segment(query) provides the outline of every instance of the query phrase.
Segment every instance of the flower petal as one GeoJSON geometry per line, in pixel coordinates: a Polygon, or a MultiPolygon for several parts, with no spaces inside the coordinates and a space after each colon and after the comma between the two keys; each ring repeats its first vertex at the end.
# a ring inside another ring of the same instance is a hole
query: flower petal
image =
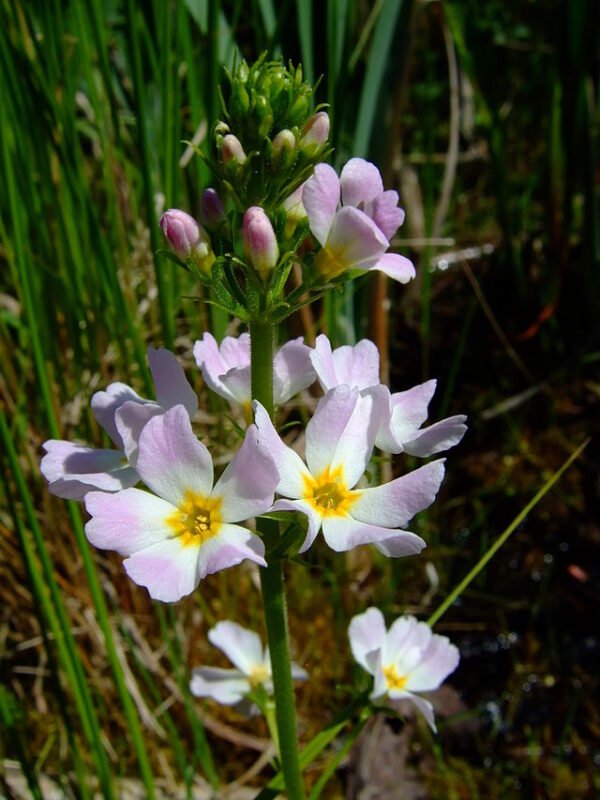
{"type": "Polygon", "coordinates": [[[321,334],[317,338],[311,358],[321,385],[325,392],[341,384],[363,389],[379,384],[379,353],[375,344],[369,340],[365,339],[360,341],[354,346],[344,346],[337,348],[332,352],[330,343],[326,336],[321,334]]]}
{"type": "Polygon", "coordinates": [[[291,674],[293,680],[307,680],[309,677],[309,673],[293,661],[291,664],[291,674]]]}
{"type": "Polygon", "coordinates": [[[388,693],[391,699],[404,699],[410,701],[425,718],[429,726],[434,733],[437,733],[434,715],[434,711],[431,702],[419,696],[403,690],[393,690],[388,693]]]}
{"type": "Polygon", "coordinates": [[[201,369],[204,381],[215,392],[230,402],[238,402],[236,398],[224,384],[221,379],[228,371],[234,368],[250,366],[250,346],[248,334],[243,334],[238,337],[225,337],[219,347],[211,333],[205,332],[202,340],[195,341],[193,352],[197,365],[201,369]]]}
{"type": "Polygon", "coordinates": [[[352,158],[343,167],[340,177],[341,196],[343,205],[358,207],[370,202],[383,193],[383,184],[380,172],[374,164],[361,158],[352,158]]]}
{"type": "Polygon", "coordinates": [[[259,635],[253,631],[247,629],[232,621],[225,620],[220,622],[208,632],[208,639],[215,647],[219,648],[240,671],[246,675],[250,675],[254,667],[263,665],[264,659],[264,649],[259,635]]]}
{"type": "Polygon", "coordinates": [[[203,579],[207,575],[239,564],[245,560],[249,560],[265,568],[266,564],[264,557],[264,544],[258,536],[241,526],[225,523],[220,526],[218,535],[205,542],[202,546],[200,555],[199,572],[199,578],[203,579]]]}
{"type": "Polygon", "coordinates": [[[115,450],[95,449],[61,440],[49,440],[43,444],[46,454],[41,461],[40,470],[49,483],[48,489],[57,496],[65,499],[82,500],[88,491],[95,489],[110,492],[114,492],[134,485],[139,479],[137,472],[123,462],[123,453],[115,450]]]}
{"type": "Polygon", "coordinates": [[[296,394],[312,385],[316,378],[315,372],[311,362],[312,349],[305,345],[302,336],[294,340],[286,342],[277,352],[274,359],[274,400],[276,405],[280,405],[286,402],[296,394]]]}
{"type": "Polygon", "coordinates": [[[395,558],[419,554],[427,545],[425,541],[417,535],[409,531],[401,530],[385,539],[374,543],[375,548],[386,557],[395,558]]]}
{"type": "Polygon", "coordinates": [[[302,193],[302,202],[309,220],[310,230],[321,245],[325,245],[340,199],[340,182],[335,170],[327,164],[318,164],[315,168],[312,177],[305,182],[302,193]]]}
{"type": "Polygon", "coordinates": [[[199,560],[200,552],[203,548],[198,545],[184,545],[180,536],[158,542],[134,553],[123,562],[126,572],[135,583],[146,588],[153,599],[165,602],[175,602],[194,591],[200,581],[199,568],[199,560]]]}
{"type": "Polygon", "coordinates": [[[376,441],[377,446],[385,452],[397,453],[402,452],[404,442],[414,439],[419,428],[427,418],[429,404],[435,392],[437,380],[430,380],[408,390],[390,395],[389,403],[390,411],[379,430],[376,441]]]}
{"type": "Polygon", "coordinates": [[[212,490],[213,476],[212,460],[205,446],[197,439],[192,430],[189,417],[184,407],[179,405],[149,420],[142,430],[139,438],[136,468],[142,479],[154,492],[177,507],[181,506],[188,490],[207,497],[212,490]]]}
{"type": "Polygon", "coordinates": [[[192,670],[190,685],[190,691],[194,696],[210,698],[223,705],[234,705],[239,702],[249,693],[251,688],[248,679],[237,670],[209,667],[200,667],[192,670]]]}
{"type": "Polygon", "coordinates": [[[258,429],[259,443],[271,454],[279,472],[280,478],[276,491],[286,497],[299,498],[303,496],[305,483],[304,478],[310,478],[310,475],[300,456],[283,442],[277,433],[265,409],[258,401],[254,401],[255,422],[258,429]]]}
{"type": "Polygon", "coordinates": [[[368,268],[375,269],[383,272],[391,278],[403,284],[407,283],[416,277],[416,272],[413,264],[408,258],[394,253],[385,253],[376,262],[368,268]]]}
{"type": "Polygon", "coordinates": [[[314,476],[318,476],[325,470],[330,468],[340,441],[353,414],[359,400],[359,391],[346,385],[341,385],[327,392],[325,396],[320,399],[314,414],[306,428],[306,461],[311,472],[314,476]]]}
{"type": "Polygon", "coordinates": [[[425,465],[381,486],[364,489],[352,505],[352,515],[355,519],[370,524],[383,526],[389,528],[404,528],[416,513],[426,508],[433,502],[444,476],[444,460],[440,459],[425,465]]]}
{"type": "Polygon", "coordinates": [[[148,358],[155,386],[155,393],[158,404],[165,410],[179,404],[183,405],[191,417],[198,409],[198,398],[187,380],[183,369],[173,353],[163,348],[157,349],[148,347],[148,358]]]}
{"type": "Polygon", "coordinates": [[[460,442],[467,429],[465,415],[457,415],[440,421],[418,432],[414,439],[404,443],[404,452],[414,456],[425,457],[447,450],[460,442]]]}
{"type": "Polygon", "coordinates": [[[307,516],[308,520],[308,527],[307,534],[298,552],[303,553],[310,548],[316,537],[321,527],[322,518],[318,513],[308,502],[301,500],[278,499],[273,506],[273,511],[296,511],[307,516]]]}
{"type": "Polygon", "coordinates": [[[260,444],[256,425],[250,425],[241,447],[225,470],[212,491],[213,497],[222,497],[221,517],[226,522],[238,522],[264,513],[273,503],[275,490],[279,482],[279,473],[272,456],[266,447],[260,444]]]}
{"type": "Polygon", "coordinates": [[[373,200],[365,209],[365,210],[384,234],[388,240],[391,240],[399,227],[403,224],[405,216],[404,210],[398,207],[399,197],[398,193],[393,190],[387,190],[373,199],[373,200]]]}
{"type": "Polygon", "coordinates": [[[372,607],[361,614],[357,615],[351,620],[348,631],[351,649],[354,658],[361,667],[373,675],[376,664],[376,653],[380,650],[386,635],[385,621],[382,613],[378,608],[372,607]]]}
{"type": "Polygon", "coordinates": [[[419,663],[412,671],[408,677],[406,688],[411,691],[430,691],[439,687],[442,683],[456,668],[460,660],[460,655],[457,647],[446,637],[434,634],[431,639],[429,645],[423,652],[419,663]]]}
{"type": "Polygon", "coordinates": [[[165,520],[177,510],[171,504],[147,492],[132,487],[114,494],[107,494],[103,492],[91,492],[86,495],[85,501],[86,509],[92,517],[85,526],[86,535],[91,544],[102,549],[115,550],[124,556],[128,556],[173,536],[173,529],[165,520]]]}
{"type": "Polygon", "coordinates": [[[376,265],[382,258],[389,245],[387,240],[372,220],[364,212],[350,206],[339,210],[334,217],[325,246],[329,259],[335,260],[336,268],[332,274],[339,274],[346,269],[358,269],[367,270],[376,265]]]}
{"type": "Polygon", "coordinates": [[[126,402],[131,401],[139,403],[150,402],[143,398],[128,385],[120,382],[116,382],[109,385],[106,390],[94,393],[91,400],[91,408],[95,418],[108,434],[119,450],[123,450],[123,443],[118,432],[115,421],[115,411],[126,402]]]}
{"type": "Polygon", "coordinates": [[[418,553],[425,544],[422,539],[414,534],[405,532],[394,532],[386,528],[357,521],[350,516],[344,517],[327,517],[323,519],[323,535],[328,545],[336,552],[343,552],[364,544],[379,544],[389,539],[390,535],[407,537],[407,552],[400,555],[408,555],[418,553]]]}
{"type": "Polygon", "coordinates": [[[220,376],[220,382],[228,394],[228,399],[232,402],[243,406],[250,404],[252,399],[251,390],[251,377],[250,366],[234,367],[228,370],[225,374],[220,376]]]}
{"type": "Polygon", "coordinates": [[[154,416],[164,413],[164,409],[154,403],[142,403],[127,401],[115,411],[115,423],[123,444],[124,452],[130,464],[134,467],[137,461],[139,436],[146,423],[154,416]]]}

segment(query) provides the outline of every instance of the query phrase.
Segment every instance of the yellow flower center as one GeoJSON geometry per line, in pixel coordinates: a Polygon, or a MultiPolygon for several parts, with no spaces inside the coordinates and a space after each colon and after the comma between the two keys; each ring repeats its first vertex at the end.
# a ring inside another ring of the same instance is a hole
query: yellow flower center
{"type": "Polygon", "coordinates": [[[179,537],[182,546],[200,546],[213,537],[218,534],[222,519],[220,511],[222,502],[221,498],[207,498],[188,489],[183,502],[176,511],[167,518],[167,523],[173,530],[174,536],[179,537]]]}
{"type": "Polygon", "coordinates": [[[348,490],[343,475],[343,467],[339,466],[334,470],[328,467],[316,479],[312,476],[304,478],[304,497],[322,517],[345,516],[361,492],[348,490]]]}
{"type": "Polygon", "coordinates": [[[398,675],[397,668],[393,665],[382,667],[383,674],[386,680],[388,690],[400,690],[404,688],[408,679],[406,675],[402,676],[398,675]]]}
{"type": "Polygon", "coordinates": [[[252,687],[255,687],[263,684],[271,678],[270,673],[268,669],[264,664],[258,664],[252,667],[249,677],[249,681],[252,687]]]}
{"type": "Polygon", "coordinates": [[[314,261],[314,265],[318,273],[323,276],[329,278],[334,278],[338,276],[348,269],[348,265],[344,257],[344,253],[336,251],[328,247],[323,247],[318,253],[314,261]]]}

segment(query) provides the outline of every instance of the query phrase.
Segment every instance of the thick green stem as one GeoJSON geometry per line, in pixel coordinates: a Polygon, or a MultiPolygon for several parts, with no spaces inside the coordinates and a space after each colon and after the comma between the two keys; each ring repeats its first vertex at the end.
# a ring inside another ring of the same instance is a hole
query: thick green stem
{"type": "MultiPolygon", "coordinates": [[[[261,582],[266,626],[271,662],[281,765],[289,800],[301,800],[305,797],[299,762],[297,742],[295,701],[292,678],[284,584],[283,564],[279,559],[269,560],[269,553],[279,541],[279,526],[274,520],[258,520],[258,528],[265,542],[268,566],[261,569],[261,582]]],[[[264,406],[269,415],[273,416],[273,367],[274,325],[257,321],[250,324],[251,349],[251,374],[252,396],[264,406]]]]}

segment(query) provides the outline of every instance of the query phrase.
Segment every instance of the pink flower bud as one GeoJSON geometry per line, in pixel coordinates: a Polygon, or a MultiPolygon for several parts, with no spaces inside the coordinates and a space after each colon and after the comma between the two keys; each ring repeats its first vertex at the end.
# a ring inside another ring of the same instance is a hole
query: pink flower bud
{"type": "Polygon", "coordinates": [[[178,209],[169,209],[162,216],[159,223],[162,231],[170,247],[176,255],[183,259],[188,258],[200,239],[200,228],[198,224],[190,215],[183,211],[178,209]]]}
{"type": "Polygon", "coordinates": [[[205,225],[210,228],[216,228],[227,219],[224,207],[220,198],[217,192],[214,188],[207,188],[203,195],[201,206],[201,218],[205,225]]]}
{"type": "Polygon", "coordinates": [[[203,228],[187,213],[178,209],[169,209],[162,216],[159,224],[170,247],[176,255],[203,272],[209,272],[215,259],[209,236],[203,228]]]}
{"type": "Polygon", "coordinates": [[[283,129],[275,136],[272,142],[272,161],[275,166],[284,168],[291,165],[295,156],[296,148],[296,139],[293,132],[288,129],[283,129]]]}
{"type": "Polygon", "coordinates": [[[312,115],[303,127],[300,142],[300,147],[306,152],[311,155],[317,152],[327,142],[330,126],[330,122],[328,114],[324,110],[312,115]]]}
{"type": "Polygon", "coordinates": [[[237,137],[231,134],[227,134],[223,139],[221,146],[221,154],[222,160],[225,165],[233,161],[242,164],[246,161],[246,155],[241,143],[237,137]]]}
{"type": "Polygon", "coordinates": [[[243,230],[244,248],[247,259],[263,280],[276,265],[279,258],[279,250],[274,230],[268,217],[262,208],[253,206],[246,211],[243,221],[243,230]]]}

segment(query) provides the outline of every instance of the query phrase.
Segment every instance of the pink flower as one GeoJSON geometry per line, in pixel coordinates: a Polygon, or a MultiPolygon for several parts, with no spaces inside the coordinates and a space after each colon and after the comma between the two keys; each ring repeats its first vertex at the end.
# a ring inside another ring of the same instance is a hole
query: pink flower
{"type": "Polygon", "coordinates": [[[432,730],[436,731],[432,703],[414,693],[431,691],[439,687],[449,674],[455,670],[459,662],[459,651],[446,637],[433,634],[429,626],[410,616],[399,617],[387,631],[383,615],[375,606],[352,619],[348,631],[353,656],[359,665],[374,677],[374,687],[371,696],[372,700],[387,696],[394,700],[405,699],[411,701],[425,717],[432,730]]]}
{"type": "MultiPolygon", "coordinates": [[[[264,648],[258,634],[241,626],[233,621],[222,621],[209,631],[208,640],[225,654],[234,665],[235,669],[218,668],[205,666],[193,669],[190,685],[190,692],[197,697],[208,697],[223,705],[238,705],[258,686],[263,686],[268,693],[272,693],[271,666],[268,648],[264,648]]],[[[292,663],[292,677],[297,680],[306,680],[309,674],[296,664],[292,663]]]]}
{"type": "MultiPolygon", "coordinates": [[[[385,408],[382,413],[380,426],[375,439],[375,445],[385,452],[394,453],[406,452],[413,456],[425,457],[441,452],[459,443],[467,429],[465,415],[454,415],[422,429],[428,415],[428,407],[436,388],[437,380],[430,380],[406,391],[391,394],[386,386],[382,388],[385,399],[385,408]]],[[[354,346],[343,346],[333,350],[326,335],[319,335],[310,356],[317,377],[324,392],[343,384],[356,387],[360,390],[379,384],[379,353],[374,343],[364,339],[354,346]]]]}
{"type": "Polygon", "coordinates": [[[301,549],[302,553],[310,547],[321,528],[327,544],[335,551],[345,551],[362,544],[373,543],[384,555],[395,557],[419,553],[426,543],[414,533],[402,530],[414,515],[432,503],[442,481],[444,469],[442,460],[432,462],[406,475],[379,487],[360,489],[355,488],[367,468],[381,419],[382,387],[374,387],[361,393],[357,389],[342,385],[328,392],[320,401],[306,429],[306,465],[296,452],[282,442],[263,407],[255,401],[255,419],[259,434],[259,440],[272,455],[281,474],[276,492],[284,498],[276,501],[274,510],[298,511],[308,516],[308,532],[301,549]]]}
{"type": "Polygon", "coordinates": [[[313,175],[304,186],[302,198],[308,217],[311,231],[322,247],[315,259],[315,267],[320,274],[328,278],[335,278],[347,270],[354,269],[366,270],[377,269],[404,284],[415,277],[414,265],[405,257],[387,252],[390,240],[403,220],[404,212],[397,207],[398,195],[395,191],[384,191],[381,176],[374,164],[354,157],[345,165],[339,178],[331,166],[324,164],[317,165],[313,175]]]}
{"type": "Polygon", "coordinates": [[[159,224],[167,242],[175,254],[183,260],[193,262],[201,271],[209,272],[215,260],[210,238],[205,230],[187,213],[179,209],[168,209],[161,217],[159,224]]]}
{"type": "Polygon", "coordinates": [[[244,251],[247,259],[263,281],[267,278],[269,274],[276,266],[279,258],[279,250],[276,236],[271,223],[263,209],[257,206],[252,206],[245,212],[243,220],[243,231],[244,251]]]}
{"type": "Polygon", "coordinates": [[[82,500],[87,492],[93,489],[112,492],[135,485],[139,479],[135,466],[137,451],[137,440],[144,425],[152,417],[178,404],[183,404],[191,417],[198,407],[198,400],[175,356],[167,350],[149,347],[148,357],[156,389],[156,401],[144,399],[126,384],[118,382],[109,385],[106,391],[95,392],[91,402],[92,411],[97,421],[109,435],[117,449],[96,449],[62,440],[49,440],[42,445],[46,451],[40,466],[42,473],[49,483],[49,491],[64,499],[82,500]]]}
{"type": "Polygon", "coordinates": [[[299,146],[310,158],[314,155],[327,143],[330,127],[330,120],[326,111],[319,111],[310,117],[302,129],[299,146]]]}
{"type": "Polygon", "coordinates": [[[207,449],[194,435],[188,414],[180,404],[147,422],[139,437],[136,470],[151,492],[130,488],[111,494],[90,491],[85,497],[86,507],[92,518],[86,525],[86,534],[90,542],[99,548],[115,550],[125,557],[125,570],[135,583],[147,587],[152,598],[172,603],[192,592],[206,575],[238,564],[246,558],[264,567],[264,545],[258,536],[236,523],[263,513],[272,504],[278,473],[272,458],[258,442],[256,426],[250,426],[240,449],[215,484],[212,459],[207,449]]]}
{"type": "MultiPolygon", "coordinates": [[[[202,340],[196,341],[193,352],[197,363],[207,384],[211,389],[234,405],[250,406],[251,401],[250,354],[250,337],[246,332],[238,337],[225,337],[219,346],[211,333],[205,333],[202,340]]],[[[302,337],[284,344],[275,354],[273,376],[275,405],[281,405],[314,382],[315,374],[310,361],[310,348],[304,344],[302,337]]]]}

